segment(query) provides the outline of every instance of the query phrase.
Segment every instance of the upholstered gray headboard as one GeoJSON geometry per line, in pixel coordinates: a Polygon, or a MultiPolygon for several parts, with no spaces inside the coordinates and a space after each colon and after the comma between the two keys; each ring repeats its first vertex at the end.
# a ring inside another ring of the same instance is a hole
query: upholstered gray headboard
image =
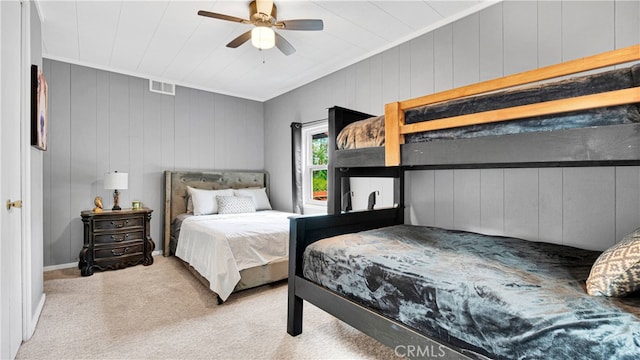
{"type": "Polygon", "coordinates": [[[166,171],[164,173],[165,194],[164,213],[164,255],[168,257],[170,250],[171,230],[171,226],[177,215],[185,213],[187,205],[187,186],[202,189],[227,189],[231,188],[235,189],[253,187],[265,187],[269,193],[268,175],[266,172],[252,171],[230,171],[208,172],[166,171]]]}

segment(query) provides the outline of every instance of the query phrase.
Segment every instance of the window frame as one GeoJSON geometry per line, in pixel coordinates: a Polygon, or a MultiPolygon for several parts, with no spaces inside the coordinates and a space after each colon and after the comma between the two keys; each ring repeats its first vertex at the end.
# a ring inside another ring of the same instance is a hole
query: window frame
{"type": "MultiPolygon", "coordinates": [[[[328,123],[321,123],[303,127],[301,133],[302,141],[302,179],[303,183],[302,187],[303,193],[303,206],[326,210],[327,206],[327,200],[319,200],[313,199],[313,171],[322,170],[326,170],[328,176],[328,163],[325,165],[314,165],[313,161],[312,140],[314,135],[324,133],[328,135],[328,123]]],[[[329,155],[328,148],[327,150],[327,160],[329,155]]]]}

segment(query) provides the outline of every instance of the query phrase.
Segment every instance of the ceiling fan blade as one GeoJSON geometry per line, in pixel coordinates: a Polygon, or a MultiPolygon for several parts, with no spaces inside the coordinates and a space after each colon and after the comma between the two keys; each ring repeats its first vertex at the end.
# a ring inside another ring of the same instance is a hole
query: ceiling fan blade
{"type": "Polygon", "coordinates": [[[246,32],[237,37],[226,45],[227,47],[232,48],[236,48],[248,41],[251,37],[251,30],[250,30],[246,32]]]}
{"type": "Polygon", "coordinates": [[[266,15],[272,15],[273,5],[273,0],[256,0],[256,8],[258,13],[262,13],[266,15]]]}
{"type": "Polygon", "coordinates": [[[277,33],[275,33],[275,45],[283,54],[287,55],[287,56],[292,54],[296,51],[294,47],[285,39],[280,35],[277,33]]]}
{"type": "Polygon", "coordinates": [[[201,10],[199,12],[198,10],[198,15],[208,17],[224,20],[233,22],[237,22],[241,23],[250,24],[250,21],[248,20],[232,16],[201,10]]]}
{"type": "Polygon", "coordinates": [[[323,30],[323,21],[318,19],[300,19],[298,20],[290,20],[280,21],[275,24],[276,27],[285,30],[295,30],[316,31],[323,30]]]}

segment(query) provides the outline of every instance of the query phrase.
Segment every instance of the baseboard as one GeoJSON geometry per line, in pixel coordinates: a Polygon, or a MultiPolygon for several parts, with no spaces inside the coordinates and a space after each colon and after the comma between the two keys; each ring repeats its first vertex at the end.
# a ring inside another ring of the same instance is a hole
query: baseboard
{"type": "MultiPolygon", "coordinates": [[[[77,262],[74,263],[60,264],[59,265],[45,266],[43,270],[44,272],[63,269],[71,268],[79,266],[77,262]]],[[[162,256],[163,252],[160,250],[156,250],[152,252],[152,256],[162,256]]]]}
{"type": "Polygon", "coordinates": [[[45,293],[42,293],[41,299],[40,299],[33,315],[30,322],[29,327],[26,338],[23,340],[29,340],[35,331],[36,327],[42,311],[45,303],[46,295],[45,293]]]}
{"type": "Polygon", "coordinates": [[[64,269],[76,267],[78,266],[78,263],[76,261],[75,263],[59,264],[60,265],[45,266],[43,269],[44,272],[62,269],[64,269]]]}

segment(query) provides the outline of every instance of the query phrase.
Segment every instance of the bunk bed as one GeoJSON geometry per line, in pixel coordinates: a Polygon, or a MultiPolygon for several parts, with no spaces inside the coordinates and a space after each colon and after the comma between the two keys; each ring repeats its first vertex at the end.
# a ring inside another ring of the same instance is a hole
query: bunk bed
{"type": "MultiPolygon", "coordinates": [[[[326,242],[350,244],[333,250],[351,255],[351,245],[358,241],[341,238],[345,234],[374,232],[374,238],[384,238],[378,229],[404,227],[404,199],[403,178],[405,171],[421,169],[491,168],[502,167],[611,166],[640,165],[640,124],[637,116],[640,99],[640,64],[626,68],[632,82],[622,87],[558,99],[546,100],[472,113],[456,114],[421,122],[407,123],[406,119],[425,112],[424,106],[447,106],[452,102],[476,101],[486,96],[503,96],[505,91],[512,93],[531,90],[531,84],[640,60],[640,44],[630,47],[405,101],[385,105],[384,124],[384,138],[370,141],[362,148],[338,149],[338,133],[350,124],[360,121],[381,121],[367,114],[338,107],[329,109],[329,183],[328,216],[305,216],[291,219],[290,240],[288,315],[287,331],[292,337],[302,333],[302,301],[307,301],[393,348],[402,347],[408,357],[478,358],[508,358],[512,356],[526,356],[527,352],[521,353],[502,353],[455,336],[455,331],[438,330],[433,324],[421,327],[404,318],[399,319],[384,311],[383,301],[359,298],[355,293],[344,290],[350,285],[336,285],[337,279],[322,281],[323,275],[312,275],[309,263],[319,264],[319,273],[337,273],[336,267],[356,271],[362,267],[352,261],[363,255],[354,253],[346,260],[339,260],[331,253],[309,258],[326,242]],[[518,133],[427,141],[422,133],[452,128],[499,125],[536,118],[582,115],[589,112],[605,113],[617,108],[632,115],[616,123],[518,133]],[[396,205],[389,209],[348,213],[341,212],[342,184],[353,176],[393,177],[396,181],[396,205]]],[[[632,332],[640,323],[640,301],[637,296],[627,300],[611,300],[612,309],[622,309],[629,322],[620,327],[631,326],[631,339],[640,335],[632,332]]],[[[589,302],[590,297],[579,287],[589,273],[584,264],[592,264],[600,253],[580,254],[582,270],[565,270],[571,277],[560,280],[575,283],[574,292],[583,293],[586,297],[575,301],[589,302]]],[[[387,269],[375,282],[384,282],[398,274],[399,270],[387,269]]],[[[580,250],[568,247],[555,250],[554,256],[563,253],[574,253],[580,250]]],[[[576,339],[570,349],[581,349],[580,339],[576,339]]],[[[640,349],[632,348],[629,357],[638,356],[640,349]]],[[[446,316],[426,310],[427,316],[446,316]]],[[[565,355],[573,357],[580,353],[569,350],[565,355]]],[[[600,71],[586,76],[601,76],[600,71]]],[[[624,359],[624,351],[616,355],[624,359]]],[[[573,81],[562,79],[561,84],[573,81]]],[[[364,131],[376,134],[380,131],[364,131]]],[[[433,232],[431,228],[421,232],[433,232]]]]}

